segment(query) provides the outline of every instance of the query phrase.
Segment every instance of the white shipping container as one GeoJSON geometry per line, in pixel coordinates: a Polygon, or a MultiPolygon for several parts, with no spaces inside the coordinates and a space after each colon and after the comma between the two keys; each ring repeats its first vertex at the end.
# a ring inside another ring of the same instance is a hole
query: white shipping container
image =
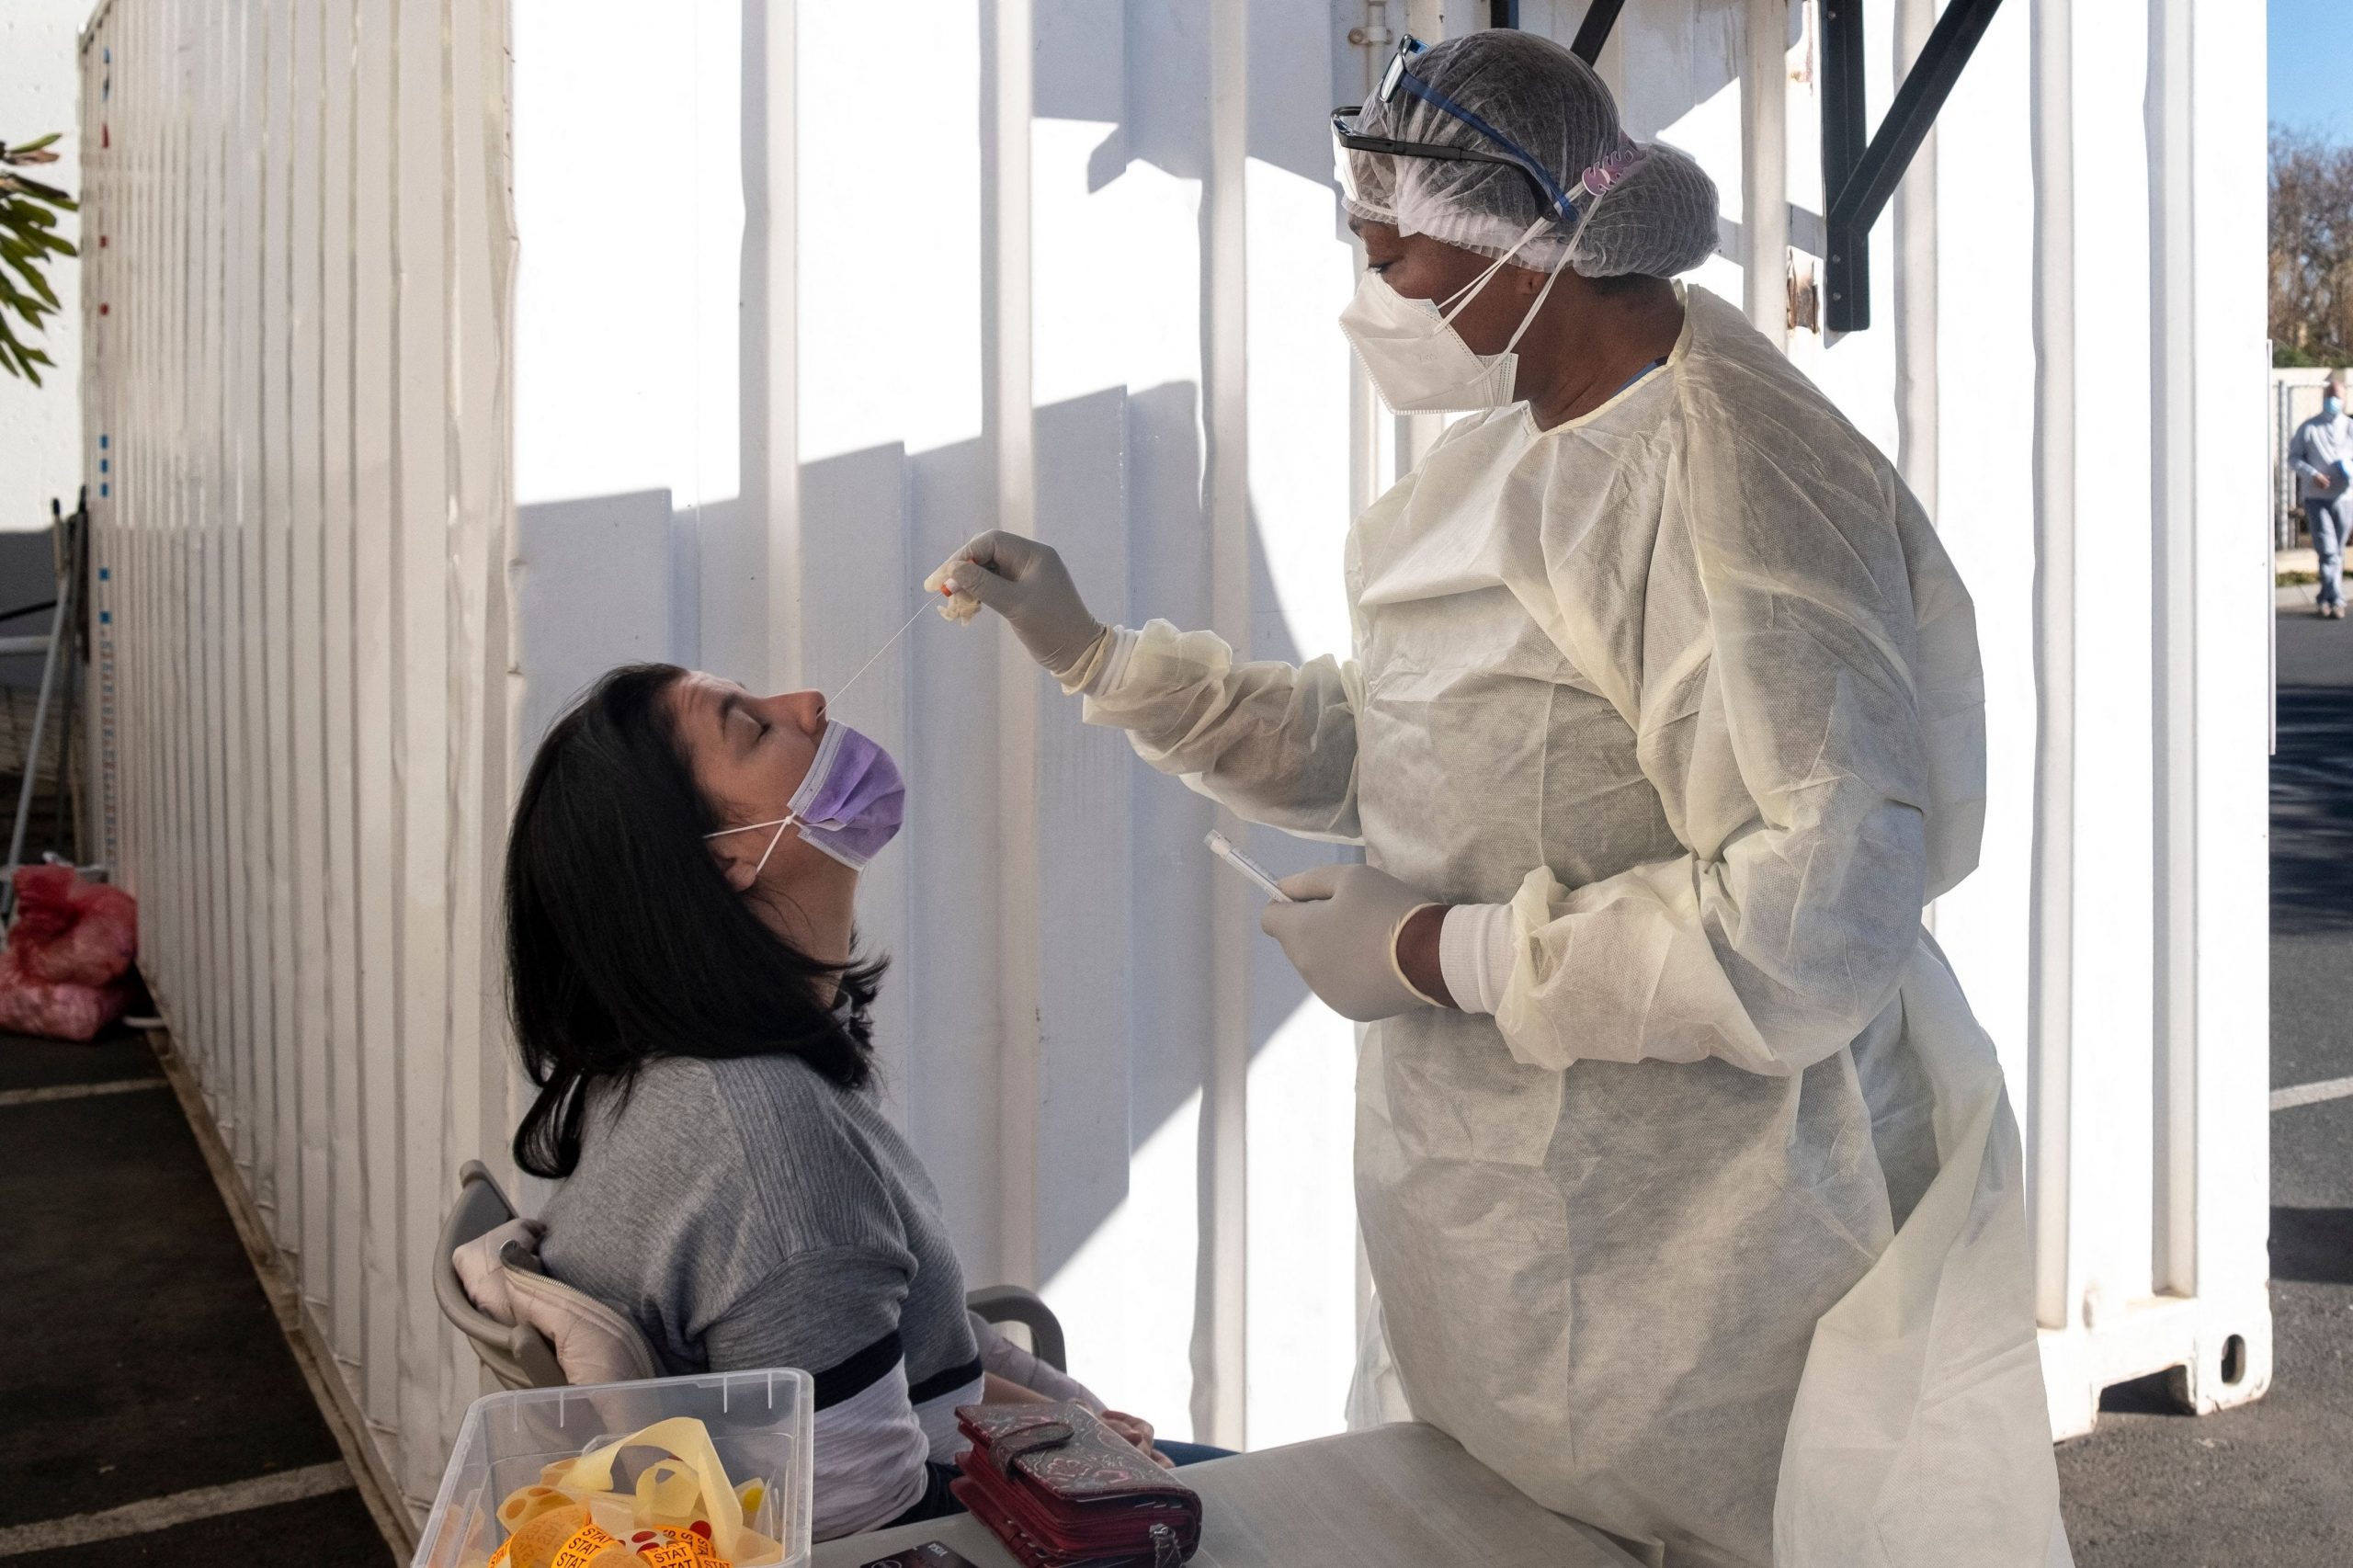
{"type": "MultiPolygon", "coordinates": [[[[85,448],[97,533],[99,790],[111,858],[143,903],[148,974],[349,1396],[408,1497],[428,1500],[476,1374],[428,1290],[433,1233],[462,1158],[498,1167],[523,1098],[501,1019],[495,890],[506,809],[535,740],[569,696],[613,662],[665,657],[771,687],[840,685],[920,603],[916,581],[974,530],[1005,526],[1053,541],[1106,619],[1211,626],[1259,658],[1346,653],[1339,551],[1348,521],[1437,432],[1381,412],[1333,325],[1357,265],[1331,179],[1327,109],[1359,98],[1388,49],[1350,29],[1462,30],[1486,5],[955,0],[893,13],[772,0],[111,0],[84,37],[85,448]]],[[[2268,1383],[2265,857],[2268,574],[2259,33],[2221,0],[2052,0],[2001,9],[1872,242],[1873,327],[1824,335],[1817,14],[1786,0],[1633,0],[1600,60],[1634,131],[1691,150],[1723,193],[1723,251],[1692,279],[1740,302],[1904,466],[1977,596],[1988,683],[1991,804],[1982,868],[1931,915],[2005,1061],[2027,1139],[2053,1428],[2088,1430],[2103,1385],[2174,1367],[2201,1409],[2253,1397],[2268,1383]]],[[[998,629],[920,619],[843,700],[841,715],[891,746],[911,779],[909,829],[867,879],[865,936],[894,959],[879,1031],[893,1106],[938,1179],[972,1279],[1038,1285],[1066,1321],[1077,1374],[1173,1435],[1263,1447],[1338,1427],[1362,1300],[1349,1174],[1354,1040],[1255,930],[1255,895],[1199,847],[1216,824],[1279,872],[1330,851],[1237,828],[1078,717],[998,629]]],[[[1875,111],[1929,31],[1930,0],[1868,0],[1875,111]]],[[[1585,7],[1525,0],[1520,25],[1569,38],[1585,7]]]]}

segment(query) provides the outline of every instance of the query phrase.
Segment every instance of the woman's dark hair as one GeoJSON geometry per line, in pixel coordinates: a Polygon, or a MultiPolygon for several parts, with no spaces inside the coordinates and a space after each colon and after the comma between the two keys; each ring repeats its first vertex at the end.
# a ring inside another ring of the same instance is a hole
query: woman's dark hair
{"type": "Polygon", "coordinates": [[[591,1090],[607,1084],[625,1094],[640,1065],[657,1055],[730,1058],[773,1053],[794,1054],[834,1083],[856,1088],[871,1075],[870,1008],[884,963],[822,963],[781,938],[729,883],[702,836],[724,826],[696,784],[676,733],[669,694],[687,673],[674,665],[642,665],[614,669],[557,722],[539,748],[520,793],[507,843],[505,886],[509,1006],[523,1067],[540,1092],[515,1134],[514,1155],[522,1169],[548,1178],[569,1175],[577,1164],[591,1090]]]}

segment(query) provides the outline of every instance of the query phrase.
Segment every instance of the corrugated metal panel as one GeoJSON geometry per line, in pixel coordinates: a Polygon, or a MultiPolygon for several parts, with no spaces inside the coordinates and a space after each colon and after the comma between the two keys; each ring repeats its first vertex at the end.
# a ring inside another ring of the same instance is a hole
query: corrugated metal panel
{"type": "MultiPolygon", "coordinates": [[[[1213,624],[1262,654],[1292,657],[1346,647],[1338,551],[1350,512],[1350,360],[1331,323],[1354,279],[1331,192],[1324,120],[1301,106],[1355,96],[1363,65],[1316,8],[966,6],[891,44],[892,98],[920,112],[877,113],[872,82],[843,62],[872,56],[870,18],[836,8],[698,5],[651,40],[632,7],[541,3],[517,6],[517,479],[527,542],[518,653],[533,722],[597,666],[652,646],[756,685],[839,684],[918,606],[917,579],[981,528],[1033,530],[1063,549],[1103,616],[1213,624]],[[697,147],[697,172],[654,175],[664,148],[616,154],[678,193],[657,330],[614,344],[583,331],[607,265],[593,243],[606,219],[574,172],[578,147],[625,85],[647,119],[697,147]],[[648,492],[668,492],[679,559],[695,562],[691,637],[673,598],[641,593],[591,627],[539,618],[610,572],[609,533],[648,492]]],[[[1119,735],[1089,730],[1008,639],[924,619],[837,709],[895,752],[912,781],[907,835],[867,877],[861,925],[897,963],[881,1008],[881,1047],[896,1105],[938,1177],[971,1275],[1040,1285],[1066,1318],[1080,1374],[1169,1430],[1267,1443],[1336,1428],[1353,1355],[1356,1296],[1348,1152],[1354,1042],[1256,933],[1254,900],[1202,851],[1211,806],[1140,767],[1119,735]]],[[[1324,852],[1269,839],[1269,859],[1302,866],[1324,852]]]]}
{"type": "MultiPolygon", "coordinates": [[[[510,117],[503,10],[473,0],[119,0],[91,32],[91,223],[115,234],[93,262],[90,426],[123,482],[101,501],[101,681],[119,857],[147,903],[149,960],[221,1122],[369,1418],[420,1492],[473,1374],[425,1292],[426,1251],[457,1159],[500,1156],[517,1106],[495,999],[491,863],[515,770],[560,702],[608,662],[662,654],[766,686],[838,685],[915,606],[915,580],[978,528],[1013,526],[1055,542],[1105,618],[1211,625],[1263,657],[1344,649],[1338,554],[1348,517],[1435,437],[1439,421],[1381,415],[1331,327],[1355,266],[1330,185],[1324,108],[1360,97],[1372,55],[1345,40],[1366,7],[974,0],[878,40],[868,13],[776,0],[699,0],[653,17],[621,0],[517,0],[510,117]],[[508,316],[506,146],[522,248],[508,316]]],[[[1881,328],[1834,343],[1804,324],[1821,212],[1813,36],[1782,0],[1645,0],[1601,58],[1634,130],[1689,146],[1726,193],[1726,251],[1699,278],[1745,307],[1920,483],[1979,601],[1989,688],[1992,804],[1984,869],[1934,913],[2031,1126],[2054,1412],[2080,1426],[2098,1382],[2187,1361],[2201,1399],[2245,1398],[2263,1383],[2261,1074],[2230,1065],[2262,1027],[2261,773],[2236,726],[2259,710],[2263,631],[2253,553],[2260,449],[2231,399],[2259,396],[2260,267],[2229,171],[2259,132],[2258,63],[2214,0],[2174,0],[2072,56],[2057,49],[2096,9],[2005,8],[1947,113],[1968,121],[1875,236],[1881,328]],[[2145,128],[2123,59],[2197,62],[2145,128]],[[2064,247],[2075,233],[2163,236],[2151,266],[2064,247]],[[2080,531],[2112,547],[2070,585],[2052,574],[2080,531]],[[2111,561],[2118,507],[2152,522],[2139,560],[2111,561]],[[2069,382],[2067,357],[2133,366],[2120,384],[2069,382]],[[2249,1347],[2234,1389],[2211,1375],[2230,1334],[2249,1347]],[[2069,158],[2127,173],[2064,185],[2069,158]]],[[[1348,1165],[1353,1040],[1252,929],[1253,903],[1198,847],[1214,813],[1077,718],[1006,637],[924,619],[842,703],[907,767],[911,824],[868,880],[865,932],[897,959],[880,1031],[894,1105],[937,1176],[971,1275],[1040,1285],[1066,1319],[1080,1374],[1176,1433],[1262,1445],[1336,1426],[1359,1305],[1348,1165]]],[[[1919,0],[1871,0],[1875,102],[1922,34],[1919,0]]],[[[1387,17],[1435,37],[1461,7],[1417,0],[1387,17]]],[[[1584,7],[1526,0],[1522,21],[1567,37],[1584,7]]],[[[1252,847],[1285,867],[1325,853],[1268,836],[1252,847]]]]}
{"type": "Polygon", "coordinates": [[[108,855],[143,903],[146,971],[253,1198],[296,1276],[309,1320],[411,1496],[428,1495],[475,1374],[438,1318],[426,1280],[432,1241],[459,1154],[495,1149],[512,1111],[485,936],[508,762],[503,602],[509,483],[506,404],[506,217],[505,8],[467,0],[124,0],[93,19],[83,51],[91,256],[91,468],[108,462],[97,516],[108,855]]]}

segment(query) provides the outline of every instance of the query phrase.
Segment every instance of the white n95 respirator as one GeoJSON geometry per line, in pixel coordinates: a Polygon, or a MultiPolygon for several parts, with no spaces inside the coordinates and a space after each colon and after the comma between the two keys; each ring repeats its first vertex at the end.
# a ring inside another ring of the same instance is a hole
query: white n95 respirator
{"type": "Polygon", "coordinates": [[[1403,297],[1378,273],[1367,268],[1352,300],[1337,319],[1341,330],[1352,344],[1384,403],[1394,413],[1475,411],[1506,406],[1516,402],[1517,345],[1540,309],[1560,272],[1556,266],[1501,354],[1477,355],[1454,327],[1453,321],[1548,220],[1540,218],[1503,257],[1445,303],[1403,297]]]}

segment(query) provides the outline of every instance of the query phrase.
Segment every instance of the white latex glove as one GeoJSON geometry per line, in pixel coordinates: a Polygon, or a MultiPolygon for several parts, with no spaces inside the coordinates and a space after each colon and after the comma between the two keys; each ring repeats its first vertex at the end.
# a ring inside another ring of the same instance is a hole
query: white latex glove
{"type": "Polygon", "coordinates": [[[1282,880],[1279,885],[1294,903],[1270,903],[1261,914],[1261,929],[1279,942],[1297,971],[1317,995],[1340,1015],[1359,1022],[1375,1021],[1433,1005],[1406,983],[1395,956],[1397,936],[1411,915],[1432,903],[1399,881],[1369,865],[1345,864],[1316,868],[1282,880]]]}
{"type": "Polygon", "coordinates": [[[979,602],[1002,615],[1032,657],[1051,675],[1061,677],[1077,666],[1107,630],[1088,612],[1057,551],[1033,540],[999,529],[977,535],[927,580],[979,602]]]}

